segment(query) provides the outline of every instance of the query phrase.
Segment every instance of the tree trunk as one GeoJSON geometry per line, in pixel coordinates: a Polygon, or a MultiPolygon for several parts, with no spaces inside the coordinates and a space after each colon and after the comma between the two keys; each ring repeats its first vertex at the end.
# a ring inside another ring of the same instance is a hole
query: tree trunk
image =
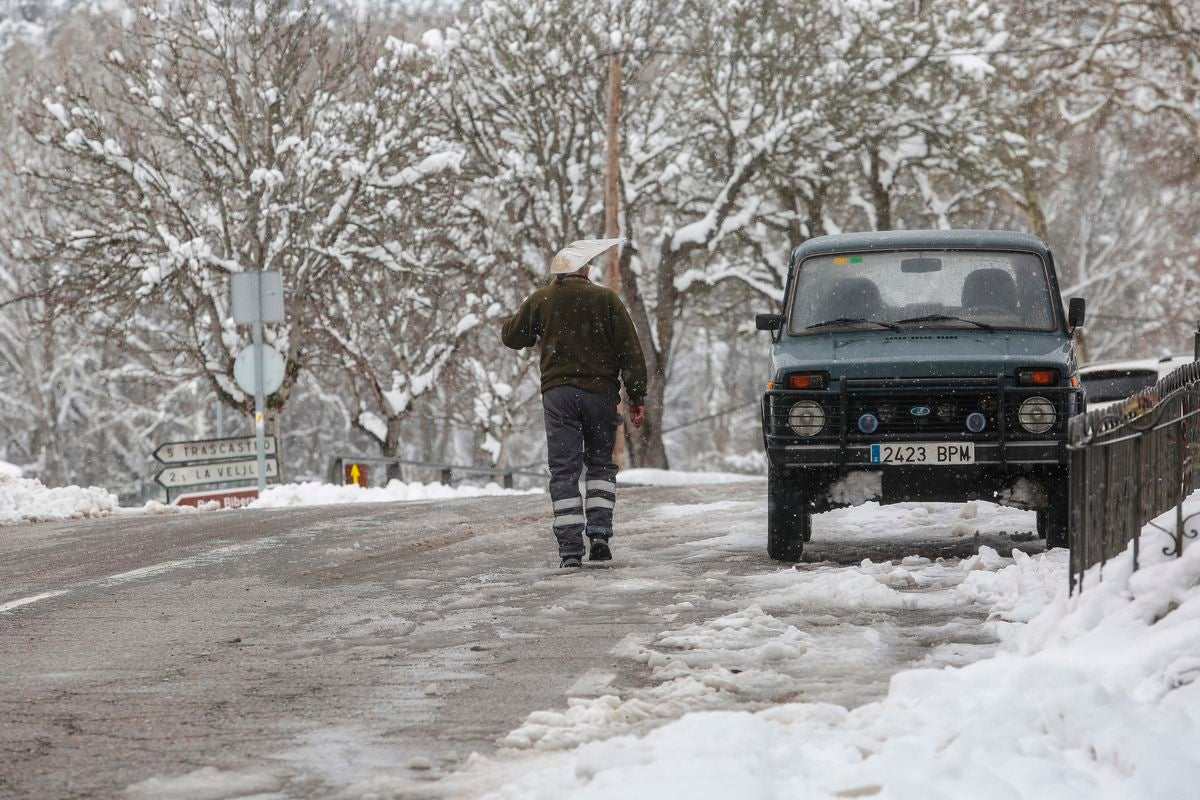
{"type": "Polygon", "coordinates": [[[663,469],[670,468],[662,435],[666,381],[661,376],[651,373],[646,400],[646,421],[639,430],[629,426],[625,427],[627,450],[631,467],[651,467],[663,469]]]}
{"type": "Polygon", "coordinates": [[[401,426],[403,419],[401,416],[392,416],[387,418],[386,423],[386,437],[385,441],[381,443],[382,453],[385,457],[392,458],[397,458],[401,456],[401,426]]]}
{"type": "MultiPolygon", "coordinates": [[[[666,298],[660,293],[656,317],[659,347],[655,346],[649,314],[638,287],[638,282],[629,267],[635,248],[626,246],[622,252],[619,267],[622,273],[622,292],[638,335],[647,364],[648,380],[646,403],[646,421],[639,430],[627,425],[625,430],[629,467],[651,467],[665,469],[669,467],[662,435],[662,419],[666,386],[666,365],[673,328],[674,293],[673,272],[668,280],[670,291],[666,298]],[[665,307],[669,308],[666,325],[663,316],[665,307]]],[[[659,290],[663,288],[663,270],[673,270],[673,265],[665,260],[659,264],[659,290]]]]}
{"type": "Polygon", "coordinates": [[[891,199],[889,189],[883,185],[880,172],[880,158],[877,145],[870,148],[870,165],[869,184],[872,196],[872,201],[875,211],[875,230],[882,231],[890,231],[893,225],[891,199]]]}

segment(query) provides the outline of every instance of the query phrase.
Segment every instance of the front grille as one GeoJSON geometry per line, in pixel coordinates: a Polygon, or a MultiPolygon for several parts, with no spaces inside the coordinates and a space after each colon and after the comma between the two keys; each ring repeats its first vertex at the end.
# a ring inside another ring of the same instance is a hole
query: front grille
{"type": "Polygon", "coordinates": [[[847,402],[848,432],[851,436],[861,435],[857,426],[860,416],[869,413],[879,418],[879,428],[870,435],[874,437],[892,434],[969,434],[965,420],[970,413],[979,412],[985,415],[986,425],[982,433],[995,432],[998,426],[998,403],[996,392],[981,392],[977,390],[930,392],[905,392],[892,390],[884,394],[879,393],[861,394],[851,389],[847,402]],[[928,410],[928,414],[914,413],[913,410],[928,410]]]}
{"type": "Polygon", "coordinates": [[[764,406],[766,433],[770,439],[817,443],[834,441],[873,442],[892,438],[918,440],[930,436],[976,441],[1060,439],[1067,418],[1072,412],[1075,390],[1064,388],[1043,388],[1002,386],[996,380],[986,381],[964,379],[962,386],[933,385],[925,381],[855,381],[837,384],[825,391],[775,390],[767,393],[764,406]],[[1020,402],[1033,395],[1045,397],[1055,405],[1057,420],[1050,430],[1040,435],[1030,434],[1019,425],[1017,415],[1020,402]],[[788,426],[788,412],[801,399],[820,403],[827,423],[817,436],[801,437],[788,426]],[[878,428],[867,435],[858,430],[858,420],[865,413],[874,414],[879,420],[878,428]],[[983,414],[986,421],[985,429],[975,434],[967,429],[966,419],[973,411],[983,414]],[[911,413],[918,408],[929,408],[929,415],[911,413]]]}

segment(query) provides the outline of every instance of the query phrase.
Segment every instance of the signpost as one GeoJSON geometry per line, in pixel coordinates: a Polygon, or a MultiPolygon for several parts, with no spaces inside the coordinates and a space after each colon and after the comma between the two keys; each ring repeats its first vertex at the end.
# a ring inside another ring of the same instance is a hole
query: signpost
{"type": "Polygon", "coordinates": [[[265,491],[267,474],[265,447],[265,372],[262,327],[264,323],[281,323],[284,319],[282,282],[281,273],[274,271],[259,271],[233,274],[231,286],[231,302],[235,324],[252,324],[254,359],[255,427],[258,466],[257,470],[258,488],[260,492],[265,491]]]}
{"type": "MultiPolygon", "coordinates": [[[[256,456],[256,437],[236,437],[205,440],[172,442],[162,444],[155,450],[153,457],[160,462],[166,464],[177,464],[256,456]]],[[[264,451],[269,457],[277,454],[277,445],[275,436],[266,436],[264,442],[264,451]]]]}
{"type": "Polygon", "coordinates": [[[367,488],[368,484],[368,469],[367,465],[361,465],[357,463],[348,463],[344,465],[345,474],[343,483],[348,484],[357,485],[362,488],[367,488]]]}
{"type": "Polygon", "coordinates": [[[266,478],[278,477],[278,461],[273,457],[269,459],[252,458],[204,463],[172,465],[166,467],[157,474],[155,479],[161,485],[169,489],[182,487],[235,482],[258,478],[261,485],[265,486],[266,478]],[[260,463],[266,465],[260,469],[260,463]]]}
{"type": "Polygon", "coordinates": [[[247,506],[260,495],[256,488],[236,488],[228,489],[196,492],[181,494],[174,499],[174,505],[195,507],[213,501],[220,503],[221,507],[227,509],[242,508],[247,506]]]}
{"type": "Polygon", "coordinates": [[[284,380],[285,361],[278,351],[263,343],[262,324],[284,322],[282,280],[279,271],[258,271],[233,274],[231,284],[231,306],[235,323],[252,325],[253,345],[244,349],[235,360],[234,377],[242,390],[255,396],[255,431],[254,436],[171,442],[159,445],[153,457],[165,466],[154,479],[167,490],[168,502],[174,488],[205,486],[225,486],[176,496],[174,502],[181,505],[195,505],[214,500],[229,508],[242,507],[265,491],[267,478],[277,478],[280,474],[277,437],[265,435],[265,396],[278,391],[284,380]],[[247,480],[256,480],[257,489],[244,485],[247,480]]]}

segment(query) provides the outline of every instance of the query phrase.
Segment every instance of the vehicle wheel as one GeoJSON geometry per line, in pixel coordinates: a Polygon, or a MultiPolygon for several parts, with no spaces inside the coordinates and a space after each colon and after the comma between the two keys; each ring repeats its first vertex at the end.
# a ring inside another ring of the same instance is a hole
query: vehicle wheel
{"type": "Polygon", "coordinates": [[[771,559],[788,562],[801,561],[804,543],[811,537],[811,513],[799,471],[770,468],[768,475],[768,554],[771,559]]]}
{"type": "Polygon", "coordinates": [[[1037,511],[1037,521],[1038,535],[1046,541],[1045,546],[1047,550],[1054,548],[1065,548],[1069,546],[1068,528],[1069,512],[1069,504],[1065,496],[1061,498],[1053,500],[1050,508],[1037,511]]]}

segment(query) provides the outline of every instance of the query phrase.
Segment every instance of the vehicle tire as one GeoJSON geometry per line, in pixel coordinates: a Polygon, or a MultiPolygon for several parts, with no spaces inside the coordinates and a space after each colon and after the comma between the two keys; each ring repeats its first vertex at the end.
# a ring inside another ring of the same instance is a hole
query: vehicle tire
{"type": "Polygon", "coordinates": [[[1047,550],[1055,548],[1065,548],[1069,546],[1068,525],[1070,507],[1064,492],[1061,498],[1052,499],[1052,504],[1050,508],[1037,511],[1037,521],[1038,535],[1045,540],[1045,546],[1047,550]]]}
{"type": "Polygon", "coordinates": [[[799,562],[802,557],[804,544],[811,536],[811,513],[801,475],[798,471],[776,468],[768,468],[768,554],[771,559],[786,562],[799,562]]]}

